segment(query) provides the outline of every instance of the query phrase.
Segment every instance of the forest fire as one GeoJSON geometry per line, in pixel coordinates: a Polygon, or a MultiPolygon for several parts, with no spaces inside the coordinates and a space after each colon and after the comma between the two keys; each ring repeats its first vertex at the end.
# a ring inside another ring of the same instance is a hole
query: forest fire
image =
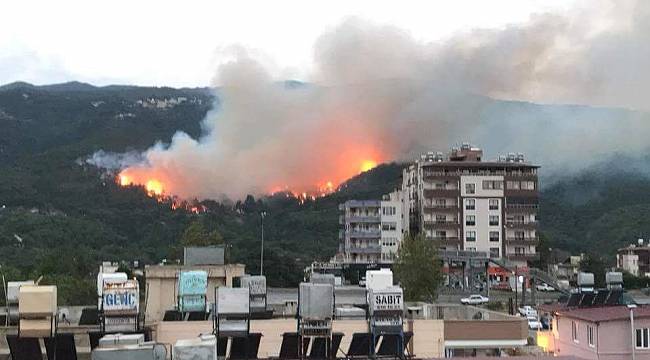
{"type": "MultiPolygon", "coordinates": [[[[204,212],[205,208],[196,202],[188,203],[183,195],[187,193],[183,187],[186,182],[182,176],[172,177],[160,170],[143,167],[133,167],[122,170],[115,180],[121,186],[142,186],[149,196],[161,202],[170,202],[173,210],[181,208],[194,213],[204,212]]],[[[379,158],[377,157],[349,162],[343,161],[341,166],[333,166],[329,164],[328,168],[335,168],[330,177],[320,181],[314,181],[311,186],[305,185],[313,175],[308,171],[301,172],[306,179],[292,178],[292,183],[281,186],[270,187],[266,192],[273,195],[283,193],[290,197],[296,198],[300,203],[326,196],[337,191],[340,184],[351,177],[370,170],[377,166],[377,161],[371,159],[379,158]]],[[[340,160],[347,160],[342,157],[340,160]]]]}

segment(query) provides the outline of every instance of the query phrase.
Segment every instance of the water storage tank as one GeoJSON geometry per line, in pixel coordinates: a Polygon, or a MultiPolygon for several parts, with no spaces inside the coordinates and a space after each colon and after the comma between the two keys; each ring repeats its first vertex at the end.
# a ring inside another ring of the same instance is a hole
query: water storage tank
{"type": "Polygon", "coordinates": [[[377,290],[394,286],[393,285],[393,272],[389,269],[386,268],[378,270],[370,270],[366,271],[366,289],[371,290],[377,290]]]}
{"type": "Polygon", "coordinates": [[[299,289],[299,314],[301,318],[314,320],[331,319],[333,315],[334,297],[333,286],[330,284],[301,283],[299,289]]]}
{"type": "Polygon", "coordinates": [[[173,348],[173,359],[178,360],[193,360],[197,359],[208,360],[217,360],[217,343],[215,335],[203,335],[203,336],[191,339],[183,339],[177,340],[173,348]]]}

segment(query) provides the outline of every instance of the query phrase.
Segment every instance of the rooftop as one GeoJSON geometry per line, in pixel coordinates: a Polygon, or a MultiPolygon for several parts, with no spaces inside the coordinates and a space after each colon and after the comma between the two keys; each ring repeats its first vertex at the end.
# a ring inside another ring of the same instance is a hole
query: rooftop
{"type": "MultiPolygon", "coordinates": [[[[565,317],[592,322],[596,323],[601,322],[623,320],[628,320],[630,316],[630,311],[628,307],[624,305],[612,306],[604,306],[581,308],[567,308],[569,307],[559,305],[553,306],[546,305],[541,307],[542,311],[549,311],[555,313],[556,316],[565,317]]],[[[650,318],[650,306],[644,306],[638,306],[634,310],[634,318],[650,318]]]]}

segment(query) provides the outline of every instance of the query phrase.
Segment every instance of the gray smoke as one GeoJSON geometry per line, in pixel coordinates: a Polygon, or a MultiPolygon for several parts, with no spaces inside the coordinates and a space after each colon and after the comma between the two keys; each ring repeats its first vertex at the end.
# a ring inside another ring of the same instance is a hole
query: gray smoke
{"type": "Polygon", "coordinates": [[[301,192],[331,180],[336,184],[357,173],[361,162],[366,159],[378,161],[408,160],[423,150],[443,150],[464,140],[485,147],[490,157],[505,152],[525,152],[530,159],[553,171],[589,164],[612,152],[634,153],[645,149],[650,132],[647,95],[650,89],[650,1],[589,1],[590,8],[577,8],[565,14],[535,14],[527,22],[498,29],[475,29],[436,43],[420,43],[403,30],[351,18],[320,37],[314,45],[315,72],[305,79],[307,84],[292,87],[280,82],[259,62],[239,48],[231,61],[219,67],[214,85],[219,87],[220,107],[205,118],[205,133],[199,140],[177,133],[168,147],[158,144],[143,154],[145,161],[127,168],[127,173],[141,183],[154,176],[165,184],[166,191],[183,197],[218,198],[224,195],[238,199],[248,193],[262,193],[287,187],[301,192]],[[597,106],[639,110],[602,109],[597,106]],[[553,104],[537,105],[526,102],[553,104]]]}

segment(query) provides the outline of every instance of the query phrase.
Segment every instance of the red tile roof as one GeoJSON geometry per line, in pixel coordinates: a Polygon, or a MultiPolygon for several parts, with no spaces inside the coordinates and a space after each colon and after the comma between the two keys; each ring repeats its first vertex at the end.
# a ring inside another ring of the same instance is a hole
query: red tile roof
{"type": "MultiPolygon", "coordinates": [[[[618,305],[616,306],[590,307],[578,308],[567,308],[552,310],[557,316],[577,319],[592,322],[600,322],[622,320],[630,319],[630,311],[626,305],[618,305]]],[[[634,318],[650,318],[650,306],[639,306],[634,309],[634,318]]]]}

